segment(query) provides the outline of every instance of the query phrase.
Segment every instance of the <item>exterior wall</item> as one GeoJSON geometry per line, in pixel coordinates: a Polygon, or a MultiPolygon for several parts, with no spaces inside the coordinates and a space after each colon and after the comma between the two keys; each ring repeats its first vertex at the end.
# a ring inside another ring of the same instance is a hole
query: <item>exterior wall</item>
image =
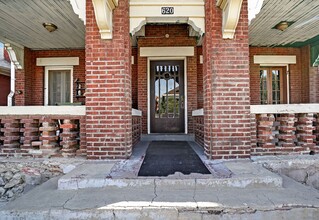
{"type": "Polygon", "coordinates": [[[310,103],[319,103],[319,67],[310,67],[309,74],[309,93],[310,103]]]}
{"type": "MultiPolygon", "coordinates": [[[[191,46],[195,47],[194,57],[187,57],[187,67],[184,68],[187,69],[187,84],[188,106],[188,132],[191,133],[193,132],[193,124],[191,114],[192,111],[197,109],[197,60],[196,39],[193,37],[189,37],[187,25],[145,25],[145,37],[138,38],[138,50],[140,50],[140,47],[152,47],[183,46],[191,46]],[[165,34],[169,33],[169,38],[165,38],[165,34]]],[[[147,133],[147,65],[147,57],[142,57],[138,56],[138,109],[142,111],[142,121],[143,133],[147,133]]]]}
{"type": "Polygon", "coordinates": [[[1,90],[0,95],[0,106],[6,106],[7,104],[7,97],[10,92],[10,77],[5,75],[0,74],[0,86],[1,90]]]}
{"type": "Polygon", "coordinates": [[[197,46],[197,109],[203,108],[203,64],[200,63],[200,56],[203,55],[202,48],[200,45],[198,48],[197,46]]]}
{"type": "Polygon", "coordinates": [[[132,84],[132,108],[137,109],[138,107],[138,74],[137,70],[138,66],[137,60],[138,62],[137,52],[137,48],[132,48],[132,55],[134,58],[134,65],[133,63],[131,68],[132,84]]]}
{"type": "Polygon", "coordinates": [[[206,15],[206,31],[203,46],[204,65],[203,69],[204,99],[204,131],[205,135],[204,146],[206,155],[210,158],[215,159],[245,158],[250,157],[250,142],[251,138],[250,121],[250,106],[249,73],[249,57],[248,34],[248,21],[247,0],[244,0],[237,28],[235,34],[234,39],[222,39],[222,10],[216,7],[216,1],[205,1],[206,15]]]}
{"type": "MultiPolygon", "coordinates": [[[[79,57],[79,66],[73,66],[73,82],[77,77],[81,81],[85,81],[85,50],[39,50],[33,51],[25,47],[25,59],[24,63],[25,65],[23,70],[16,70],[16,91],[20,90],[23,93],[15,95],[15,104],[20,106],[27,105],[44,105],[44,79],[45,67],[41,66],[36,66],[36,58],[62,57],[79,57]]],[[[82,99],[77,100],[75,96],[76,95],[75,91],[76,87],[74,83],[73,90],[73,102],[81,101],[85,101],[82,99]]]]}
{"type": "Polygon", "coordinates": [[[296,55],[296,64],[289,64],[290,74],[290,103],[308,103],[309,101],[309,47],[299,48],[293,48],[279,47],[275,48],[265,47],[250,47],[249,51],[250,53],[250,86],[251,104],[260,104],[260,87],[259,64],[254,64],[253,59],[254,55],[296,55]]]}
{"type": "Polygon", "coordinates": [[[102,40],[96,23],[92,1],[86,1],[86,102],[87,124],[86,128],[87,138],[87,159],[127,158],[132,154],[132,116],[131,109],[132,105],[131,88],[131,65],[130,61],[131,57],[131,49],[129,31],[129,4],[128,0],[119,1],[119,5],[113,10],[113,39],[109,40],[102,40]]]}

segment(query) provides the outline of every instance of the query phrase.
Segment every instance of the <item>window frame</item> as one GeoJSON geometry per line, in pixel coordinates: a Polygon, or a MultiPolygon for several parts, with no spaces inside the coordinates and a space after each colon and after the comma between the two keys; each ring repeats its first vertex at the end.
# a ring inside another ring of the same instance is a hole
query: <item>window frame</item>
{"type": "Polygon", "coordinates": [[[287,94],[288,96],[287,81],[288,81],[286,71],[286,67],[282,66],[260,66],[259,71],[259,90],[260,88],[260,79],[261,81],[260,73],[262,70],[266,70],[267,72],[267,76],[266,81],[267,79],[267,103],[262,103],[261,96],[261,90],[259,93],[260,104],[265,105],[277,105],[273,103],[273,99],[272,78],[272,71],[275,70],[279,70],[280,76],[280,103],[278,104],[286,104],[288,103],[288,99],[287,94]]]}
{"type": "Polygon", "coordinates": [[[45,75],[44,92],[44,105],[46,106],[50,105],[48,104],[49,98],[49,71],[62,70],[69,70],[71,75],[70,76],[70,84],[71,82],[70,89],[70,103],[73,103],[73,70],[73,66],[45,66],[45,75]]]}

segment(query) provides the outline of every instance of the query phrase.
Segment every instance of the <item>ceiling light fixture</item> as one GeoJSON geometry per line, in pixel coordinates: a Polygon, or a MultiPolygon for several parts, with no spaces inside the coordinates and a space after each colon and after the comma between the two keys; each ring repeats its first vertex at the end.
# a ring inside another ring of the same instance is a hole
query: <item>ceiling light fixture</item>
{"type": "Polygon", "coordinates": [[[43,23],[44,28],[46,28],[49,32],[53,32],[58,28],[55,24],[51,23],[43,23]]]}
{"type": "Polygon", "coordinates": [[[285,31],[290,25],[294,23],[295,22],[282,21],[280,22],[273,27],[273,29],[276,29],[281,31],[285,31]]]}

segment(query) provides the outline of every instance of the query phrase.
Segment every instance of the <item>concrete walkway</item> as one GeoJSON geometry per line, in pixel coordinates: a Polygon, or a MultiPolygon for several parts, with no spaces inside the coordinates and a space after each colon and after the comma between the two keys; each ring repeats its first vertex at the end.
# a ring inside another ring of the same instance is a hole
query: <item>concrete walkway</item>
{"type": "Polygon", "coordinates": [[[201,219],[268,219],[318,219],[319,213],[319,191],[315,189],[296,182],[285,176],[280,176],[267,170],[260,165],[261,162],[253,162],[249,160],[227,161],[205,161],[206,165],[216,172],[208,176],[186,175],[176,174],[166,178],[141,178],[136,176],[136,172],[140,154],[135,154],[131,160],[121,161],[88,162],[79,166],[68,174],[60,178],[54,178],[30,191],[21,197],[0,207],[0,219],[112,219],[127,219],[131,220],[138,219],[189,219],[194,220],[201,219]],[[219,173],[228,175],[215,175],[219,173]]]}

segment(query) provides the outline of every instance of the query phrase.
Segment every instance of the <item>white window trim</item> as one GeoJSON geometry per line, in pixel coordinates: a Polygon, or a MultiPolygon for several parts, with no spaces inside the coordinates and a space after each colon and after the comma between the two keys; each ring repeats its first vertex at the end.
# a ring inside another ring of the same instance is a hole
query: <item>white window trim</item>
{"type": "Polygon", "coordinates": [[[183,60],[184,62],[184,90],[185,104],[184,102],[185,108],[184,107],[185,114],[184,112],[185,117],[184,122],[185,120],[185,134],[188,134],[188,103],[187,84],[187,57],[183,56],[185,57],[148,57],[148,59],[147,64],[148,62],[147,69],[147,128],[148,134],[151,134],[150,129],[150,65],[151,61],[170,60],[183,60]]]}
{"type": "Polygon", "coordinates": [[[48,74],[50,70],[70,70],[71,78],[70,78],[71,83],[70,90],[70,102],[73,103],[73,66],[45,66],[45,76],[44,93],[44,105],[47,106],[48,106],[48,98],[49,100],[48,93],[49,80],[49,76],[48,74]]]}

